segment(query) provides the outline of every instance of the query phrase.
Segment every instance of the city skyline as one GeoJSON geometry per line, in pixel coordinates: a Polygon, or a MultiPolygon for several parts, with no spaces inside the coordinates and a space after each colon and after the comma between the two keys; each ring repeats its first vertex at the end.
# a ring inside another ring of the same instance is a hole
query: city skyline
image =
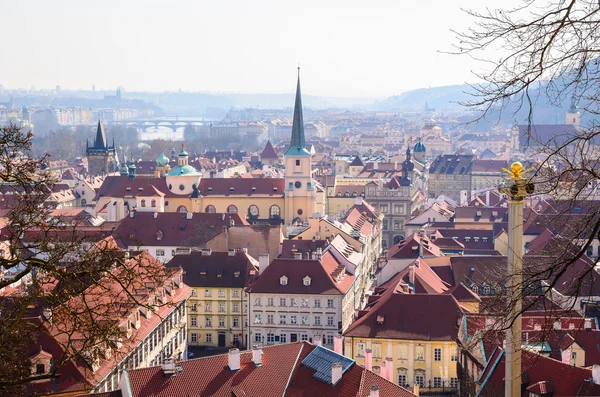
{"type": "MultiPolygon", "coordinates": [[[[323,4],[308,2],[301,5],[285,4],[264,0],[252,3],[238,2],[226,5],[183,0],[173,5],[162,2],[143,2],[136,0],[121,4],[113,1],[92,5],[67,0],[51,4],[35,1],[13,3],[3,6],[6,22],[2,28],[7,32],[19,32],[16,39],[5,44],[5,53],[26,55],[27,61],[7,62],[0,65],[0,83],[7,89],[28,88],[49,89],[59,85],[64,89],[110,90],[123,85],[127,91],[177,91],[233,93],[286,93],[291,91],[296,66],[300,62],[307,95],[382,97],[417,88],[461,84],[475,81],[471,71],[478,66],[469,58],[441,53],[452,49],[454,35],[450,30],[469,26],[469,17],[458,5],[441,2],[427,6],[386,1],[375,2],[366,9],[362,3],[333,1],[323,4]]],[[[487,3],[470,1],[462,4],[462,8],[482,11],[487,3]]]]}

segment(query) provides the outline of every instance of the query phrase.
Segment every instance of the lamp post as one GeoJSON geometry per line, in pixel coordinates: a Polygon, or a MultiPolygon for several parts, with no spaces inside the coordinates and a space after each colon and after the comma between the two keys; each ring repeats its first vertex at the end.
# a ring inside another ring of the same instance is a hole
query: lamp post
{"type": "Polygon", "coordinates": [[[516,162],[511,165],[510,170],[504,169],[509,175],[506,185],[499,187],[499,191],[509,197],[508,204],[508,267],[507,282],[510,311],[507,319],[510,325],[510,329],[506,330],[505,363],[505,397],[516,397],[521,396],[521,352],[522,326],[521,321],[522,299],[522,267],[523,245],[523,215],[524,199],[527,194],[533,193],[535,186],[522,176],[529,170],[523,170],[522,163],[516,162]]]}

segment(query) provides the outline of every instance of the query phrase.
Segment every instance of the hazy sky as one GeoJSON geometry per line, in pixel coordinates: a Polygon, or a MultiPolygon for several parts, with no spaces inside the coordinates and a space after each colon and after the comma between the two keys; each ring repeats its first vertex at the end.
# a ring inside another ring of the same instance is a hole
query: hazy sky
{"type": "Polygon", "coordinates": [[[338,96],[390,95],[408,89],[474,81],[470,71],[476,66],[468,58],[441,54],[437,50],[449,50],[455,39],[450,29],[463,29],[472,22],[458,7],[479,9],[499,3],[488,0],[383,1],[321,0],[317,1],[261,0],[177,0],[163,1],[141,0],[107,0],[99,1],[77,0],[4,0],[0,6],[0,34],[3,38],[0,67],[0,83],[8,88],[52,88],[56,85],[66,88],[113,89],[120,84],[129,91],[142,90],[155,91],[172,90],[226,92],[290,92],[294,90],[296,67],[299,61],[302,70],[303,91],[310,94],[338,96]]]}

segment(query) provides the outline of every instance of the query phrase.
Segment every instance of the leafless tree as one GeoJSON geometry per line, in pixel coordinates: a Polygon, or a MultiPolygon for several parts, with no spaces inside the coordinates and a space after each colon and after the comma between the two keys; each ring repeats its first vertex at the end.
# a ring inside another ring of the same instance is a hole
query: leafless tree
{"type": "MultiPolygon", "coordinates": [[[[464,105],[475,113],[477,119],[498,118],[504,111],[516,118],[517,112],[526,114],[528,127],[525,131],[529,157],[534,168],[531,179],[536,185],[536,194],[549,198],[543,206],[531,205],[531,211],[525,214],[525,223],[528,227],[528,215],[542,229],[547,228],[555,237],[542,247],[535,247],[523,260],[523,312],[536,310],[548,317],[549,324],[571,310],[586,311],[586,296],[597,296],[598,274],[594,269],[598,261],[588,258],[588,252],[600,236],[600,210],[597,203],[600,174],[600,125],[594,119],[600,112],[600,2],[588,0],[523,0],[518,6],[510,9],[487,9],[483,12],[465,10],[473,18],[473,26],[463,31],[456,31],[455,53],[471,57],[481,63],[476,75],[478,82],[471,85],[473,96],[464,105]],[[558,132],[549,142],[537,135],[534,120],[536,105],[542,102],[559,107],[569,101],[590,119],[577,130],[558,132]],[[547,298],[561,304],[561,309],[548,304],[547,298]]],[[[498,317],[492,328],[500,332],[510,326],[508,319],[512,303],[505,296],[489,301],[484,310],[498,317]]],[[[497,277],[507,278],[506,263],[497,263],[497,277]]]]}
{"type": "Polygon", "coordinates": [[[142,254],[129,258],[112,239],[99,235],[82,234],[77,223],[66,223],[50,216],[55,207],[48,198],[55,181],[52,175],[40,170],[40,161],[27,156],[31,149],[32,134],[13,125],[0,128],[0,193],[3,209],[0,258],[0,358],[0,395],[21,395],[23,385],[32,381],[60,377],[62,367],[72,360],[80,360],[92,366],[97,356],[110,350],[112,359],[118,362],[127,349],[126,330],[121,319],[141,308],[155,311],[162,301],[156,299],[162,285],[170,278],[170,273],[149,255],[142,254]],[[31,352],[42,339],[61,347],[62,355],[54,360],[50,369],[39,373],[31,370],[31,352]]]}

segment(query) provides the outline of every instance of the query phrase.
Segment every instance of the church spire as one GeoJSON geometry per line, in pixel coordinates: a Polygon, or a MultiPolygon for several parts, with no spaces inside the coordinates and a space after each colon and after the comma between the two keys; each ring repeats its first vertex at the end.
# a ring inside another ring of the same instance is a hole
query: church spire
{"type": "Polygon", "coordinates": [[[94,148],[103,149],[107,148],[107,141],[105,132],[103,124],[101,119],[98,120],[97,132],[95,141],[94,146],[94,148]]]}
{"type": "Polygon", "coordinates": [[[298,76],[294,110],[291,140],[289,148],[286,154],[292,154],[296,155],[301,154],[311,154],[306,149],[304,130],[301,96],[300,79],[300,68],[298,65],[298,76]]]}

